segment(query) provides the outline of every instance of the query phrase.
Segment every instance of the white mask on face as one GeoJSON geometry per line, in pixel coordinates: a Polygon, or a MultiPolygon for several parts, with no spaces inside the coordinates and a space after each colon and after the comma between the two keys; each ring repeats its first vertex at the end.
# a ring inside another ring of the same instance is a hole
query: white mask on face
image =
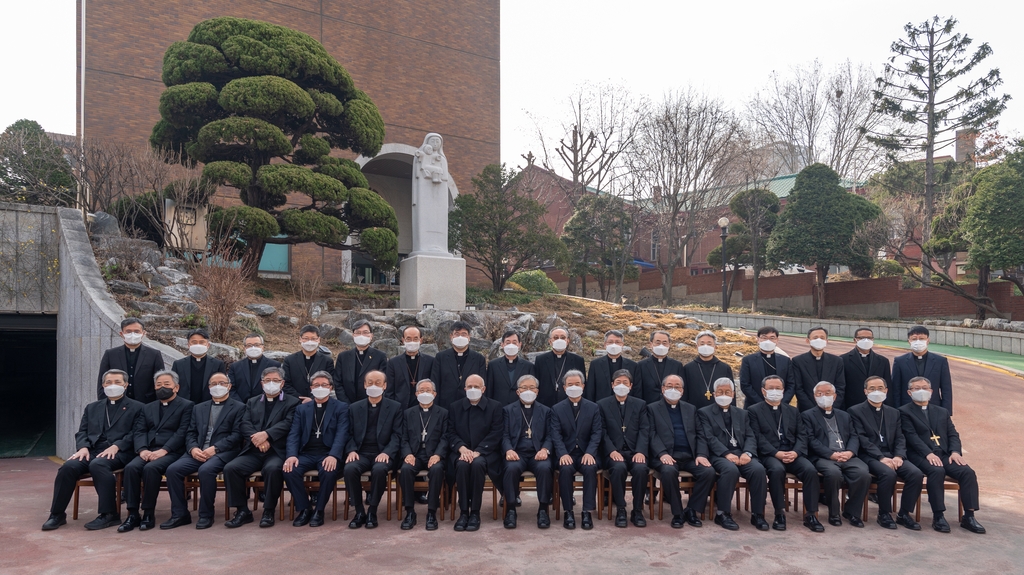
{"type": "Polygon", "coordinates": [[[245,350],[245,355],[251,359],[257,359],[262,355],[263,351],[260,347],[248,347],[245,350]]]}
{"type": "Polygon", "coordinates": [[[420,342],[411,341],[413,342],[405,342],[404,347],[405,351],[414,353],[419,351],[420,346],[420,342]]]}
{"type": "Polygon", "coordinates": [[[384,388],[379,386],[375,386],[371,385],[371,386],[365,388],[366,395],[369,397],[374,397],[374,398],[382,396],[384,392],[384,388]]]}
{"type": "Polygon", "coordinates": [[[702,345],[697,347],[698,354],[704,357],[708,357],[713,355],[715,351],[715,347],[710,345],[702,345]]]}
{"type": "Polygon", "coordinates": [[[371,336],[363,335],[356,335],[353,337],[354,343],[358,346],[366,346],[370,344],[371,340],[371,336]]]}
{"type": "Polygon", "coordinates": [[[429,392],[424,392],[416,395],[418,403],[424,406],[430,404],[434,401],[435,395],[429,392]]]}
{"type": "Polygon", "coordinates": [[[861,339],[856,342],[856,345],[861,351],[866,352],[872,349],[873,345],[873,340],[869,339],[861,339]]]}
{"type": "Polygon", "coordinates": [[[533,391],[524,391],[518,395],[523,402],[523,403],[529,405],[535,401],[537,397],[537,393],[533,391]]]}
{"type": "Polygon", "coordinates": [[[832,406],[834,402],[834,396],[819,396],[815,398],[818,406],[822,408],[828,408],[832,406]]]}
{"type": "Polygon", "coordinates": [[[784,390],[776,390],[765,390],[765,396],[766,400],[777,403],[782,401],[784,396],[784,390]]]}
{"type": "Polygon", "coordinates": [[[503,347],[503,352],[508,356],[516,356],[519,352],[519,346],[510,343],[503,347]]]}
{"type": "Polygon", "coordinates": [[[928,346],[928,342],[924,340],[915,340],[910,343],[910,347],[913,352],[919,353],[924,352],[928,346]]]}
{"type": "Polygon", "coordinates": [[[264,382],[262,385],[265,394],[273,396],[277,394],[281,391],[282,384],[278,382],[264,382]]]}
{"type": "Polygon", "coordinates": [[[109,386],[104,386],[103,388],[105,395],[109,398],[116,398],[124,394],[126,389],[124,386],[114,384],[109,386]]]}
{"type": "Polygon", "coordinates": [[[311,389],[311,393],[314,398],[321,399],[328,397],[330,394],[330,389],[328,388],[319,387],[311,389]]]}
{"type": "Polygon", "coordinates": [[[770,340],[761,340],[758,344],[760,350],[765,353],[773,353],[777,346],[775,342],[770,340]]]}
{"type": "Polygon", "coordinates": [[[824,350],[828,342],[824,339],[819,338],[815,338],[810,341],[810,347],[818,351],[824,350]]]}
{"type": "Polygon", "coordinates": [[[583,393],[583,387],[574,385],[565,388],[566,395],[570,398],[574,398],[573,399],[581,397],[583,393]]]}
{"type": "Polygon", "coordinates": [[[616,356],[622,353],[622,345],[618,344],[607,344],[605,347],[607,354],[611,356],[616,356]]]}
{"type": "Polygon", "coordinates": [[[884,402],[887,396],[886,392],[880,391],[873,391],[867,394],[867,399],[874,403],[880,403],[884,402]]]}
{"type": "Polygon", "coordinates": [[[732,403],[733,398],[729,396],[715,396],[715,400],[718,405],[722,407],[726,407],[732,403]]]}
{"type": "Polygon", "coordinates": [[[911,396],[914,401],[918,402],[922,402],[929,401],[932,396],[932,391],[927,389],[919,389],[911,391],[911,396]]]}
{"type": "Polygon", "coordinates": [[[319,346],[319,341],[302,341],[301,344],[302,349],[307,352],[313,352],[317,350],[319,346]]]}
{"type": "Polygon", "coordinates": [[[624,384],[618,384],[613,387],[613,391],[616,396],[620,398],[625,397],[629,394],[631,388],[624,384]]]}
{"type": "Polygon", "coordinates": [[[195,344],[189,346],[189,351],[192,355],[197,356],[201,356],[206,354],[209,350],[209,346],[201,344],[195,344]]]}
{"type": "Polygon", "coordinates": [[[663,357],[667,355],[669,351],[669,347],[665,345],[657,345],[652,347],[652,351],[656,356],[663,357]]]}
{"type": "Polygon", "coordinates": [[[682,392],[677,389],[671,388],[663,391],[663,395],[667,400],[674,401],[679,401],[682,396],[682,392]]]}
{"type": "Polygon", "coordinates": [[[126,344],[132,345],[136,345],[141,343],[143,339],[143,335],[140,333],[126,333],[122,336],[126,344]]]}
{"type": "Polygon", "coordinates": [[[226,386],[222,385],[213,385],[215,386],[210,386],[209,390],[211,395],[214,399],[218,399],[222,398],[227,395],[229,390],[226,386]]]}
{"type": "Polygon", "coordinates": [[[465,390],[467,399],[471,401],[476,401],[481,399],[483,393],[481,389],[477,388],[470,388],[465,390]]]}
{"type": "Polygon", "coordinates": [[[553,350],[560,353],[564,351],[567,347],[567,341],[560,339],[552,341],[551,346],[553,350]]]}
{"type": "Polygon", "coordinates": [[[451,339],[452,345],[456,348],[464,348],[469,345],[470,341],[469,337],[461,336],[457,336],[451,339]]]}

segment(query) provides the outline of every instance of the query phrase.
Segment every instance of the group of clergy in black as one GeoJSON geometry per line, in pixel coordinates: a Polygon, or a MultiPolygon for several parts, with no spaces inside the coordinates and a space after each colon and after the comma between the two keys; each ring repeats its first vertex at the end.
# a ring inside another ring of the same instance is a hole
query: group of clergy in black
{"type": "Polygon", "coordinates": [[[218,475],[222,475],[228,504],[236,511],[225,527],[236,528],[256,520],[250,508],[249,477],[259,472],[265,506],[259,527],[274,526],[276,505],[286,485],[296,506],[295,526],[322,526],[326,506],[342,477],[355,512],[349,528],[377,527],[377,510],[391,472],[396,472],[405,511],[402,530],[417,524],[416,502],[427,504],[426,530],[435,530],[442,489],[457,499],[460,510],[455,531],[477,531],[486,477],[502,495],[505,528],[515,528],[524,472],[533,474],[538,502],[537,527],[548,528],[556,473],[566,529],[576,528],[574,488],[582,478],[581,528],[593,528],[598,472],[607,473],[617,527],[646,526],[643,509],[650,473],[654,473],[672,510],[671,527],[699,526],[711,492],[717,489],[714,523],[732,531],[738,529],[729,506],[740,477],[744,477],[751,502],[751,524],[760,530],[786,530],[785,475],[793,473],[803,485],[804,526],[815,532],[825,531],[817,516],[819,502],[828,506],[828,524],[864,527],[860,512],[872,482],[876,484],[879,526],[920,530],[912,515],[926,477],[935,531],[950,532],[944,514],[944,481],[947,475],[959,483],[964,510],[961,527],[980,534],[977,477],[963,459],[959,437],[951,419],[951,384],[947,359],[928,351],[928,329],[916,325],[907,335],[912,350],[892,363],[872,350],[873,331],[858,329],[855,349],[841,357],[826,353],[828,331],[819,327],[807,332],[808,352],[791,358],[777,350],[778,330],[768,326],[757,331],[759,351],[741,359],[740,381],[746,408],[738,408],[732,368],[717,358],[717,335],[707,330],[696,336],[697,358],[685,365],[668,357],[672,342],[667,331],[653,331],[641,362],[623,357],[623,334],[613,329],[604,335],[604,354],[591,362],[588,374],[583,357],[568,351],[569,330],[555,326],[549,333],[550,349],[531,362],[522,357],[519,334],[511,330],[501,337],[501,357],[490,362],[469,347],[471,326],[458,320],[451,325],[451,346],[435,356],[420,353],[421,329],[412,325],[401,330],[404,353],[391,359],[373,346],[372,324],[359,320],[352,325],[353,347],[334,360],[320,344],[319,328],[309,325],[300,329],[299,350],[279,363],[264,356],[264,338],[254,333],[243,339],[245,358],[229,366],[209,355],[209,335],[200,328],[188,334],[189,354],[165,370],[160,352],[141,344],[145,333],[141,320],[129,317],[120,325],[125,343],[103,353],[97,400],[86,407],[76,439],[78,449],[58,471],[46,531],[62,526],[77,479],[89,473],[97,490],[99,516],[85,525],[87,529],[147,530],[156,527],[154,513],[162,477],[171,498],[171,516],[159,528],[172,529],[193,522],[186,501],[185,478],[196,473],[199,485],[197,529],[212,527],[218,475]],[[122,523],[114,473],[121,468],[128,516],[122,523]],[[897,479],[903,482],[903,494],[895,521],[892,508],[897,479]],[[315,470],[320,489],[310,495],[303,475],[315,470]],[[691,488],[685,508],[682,502],[680,472],[685,472],[691,488]],[[770,527],[764,514],[768,494],[776,512],[770,527]],[[632,510],[627,521],[627,478],[632,491],[632,510]],[[849,499],[839,501],[845,483],[849,499]]]}

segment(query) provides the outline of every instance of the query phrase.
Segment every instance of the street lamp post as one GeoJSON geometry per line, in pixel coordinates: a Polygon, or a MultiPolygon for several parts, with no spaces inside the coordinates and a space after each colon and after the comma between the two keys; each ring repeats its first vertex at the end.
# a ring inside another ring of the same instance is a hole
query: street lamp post
{"type": "Polygon", "coordinates": [[[726,266],[727,260],[726,246],[727,230],[729,219],[723,216],[717,222],[721,228],[722,250],[722,265],[723,269],[722,274],[722,312],[725,313],[728,311],[727,276],[726,266]]]}

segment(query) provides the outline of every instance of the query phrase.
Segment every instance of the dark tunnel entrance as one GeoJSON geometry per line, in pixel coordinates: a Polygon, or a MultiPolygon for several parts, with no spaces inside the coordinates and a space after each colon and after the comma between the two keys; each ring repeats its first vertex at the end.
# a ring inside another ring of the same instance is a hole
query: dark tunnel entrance
{"type": "Polygon", "coordinates": [[[24,315],[0,314],[0,399],[0,458],[47,456],[56,454],[56,315],[24,315]]]}

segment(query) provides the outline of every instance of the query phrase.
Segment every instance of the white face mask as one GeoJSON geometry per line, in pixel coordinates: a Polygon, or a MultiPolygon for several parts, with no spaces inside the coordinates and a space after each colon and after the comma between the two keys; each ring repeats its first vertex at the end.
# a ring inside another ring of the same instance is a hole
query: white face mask
{"type": "Polygon", "coordinates": [[[726,407],[732,403],[733,398],[729,396],[715,396],[715,400],[718,405],[722,407],[726,407]]]}
{"type": "Polygon", "coordinates": [[[884,402],[887,396],[887,393],[882,391],[873,391],[867,394],[867,399],[874,403],[880,403],[884,402]]]}
{"type": "Polygon", "coordinates": [[[248,347],[245,350],[245,355],[251,359],[257,359],[262,355],[263,351],[260,347],[248,347]]]}
{"type": "Polygon", "coordinates": [[[124,394],[126,389],[124,386],[113,384],[114,385],[104,386],[103,388],[105,395],[109,398],[116,398],[124,394]]]}
{"type": "Polygon", "coordinates": [[[561,339],[557,339],[551,342],[551,346],[553,350],[560,353],[567,349],[568,344],[566,340],[561,339]]]}
{"type": "Polygon", "coordinates": [[[430,404],[434,401],[435,395],[429,392],[425,392],[417,394],[417,400],[420,404],[425,406],[430,404]]]}
{"type": "Polygon", "coordinates": [[[761,340],[758,344],[760,350],[765,353],[773,353],[777,346],[775,342],[770,340],[761,340]]]}
{"type": "Polygon", "coordinates": [[[123,338],[126,343],[130,345],[136,345],[141,343],[143,339],[143,335],[140,333],[134,333],[130,332],[123,335],[123,338]]]}
{"type": "Polygon", "coordinates": [[[621,354],[622,350],[622,345],[618,344],[607,344],[605,347],[607,354],[611,356],[617,356],[621,354]]]}
{"type": "Polygon", "coordinates": [[[470,338],[463,336],[457,336],[451,339],[452,345],[456,348],[464,348],[468,346],[470,342],[470,338]]]}
{"type": "Polygon", "coordinates": [[[481,399],[483,393],[481,389],[477,388],[470,388],[466,390],[466,397],[471,401],[476,401],[481,399]]]}
{"type": "Polygon", "coordinates": [[[782,402],[784,395],[784,390],[774,390],[765,390],[765,396],[766,400],[775,403],[782,402]]]}
{"type": "Polygon", "coordinates": [[[872,349],[873,345],[873,340],[869,339],[861,339],[856,342],[856,345],[861,351],[866,352],[872,349]]]}
{"type": "Polygon", "coordinates": [[[631,388],[624,384],[618,384],[613,387],[613,391],[616,396],[621,398],[626,397],[629,393],[631,388]]]}
{"type": "Polygon", "coordinates": [[[665,345],[657,345],[652,347],[652,351],[656,356],[663,357],[667,355],[669,351],[669,347],[665,345]]]}
{"type": "Polygon", "coordinates": [[[508,344],[503,347],[504,353],[508,356],[512,357],[517,355],[519,351],[519,346],[512,344],[508,344]]]}
{"type": "Polygon", "coordinates": [[[219,399],[222,398],[228,394],[229,390],[226,386],[220,385],[209,386],[210,395],[215,399],[219,399]]]}
{"type": "Polygon", "coordinates": [[[272,396],[277,395],[281,390],[282,384],[277,382],[264,382],[262,385],[265,394],[272,396]]]}
{"type": "Polygon", "coordinates": [[[537,393],[533,391],[524,391],[519,394],[520,398],[524,404],[530,405],[535,401],[537,397],[537,393]]]}
{"type": "Polygon", "coordinates": [[[698,355],[705,357],[709,357],[713,355],[715,351],[715,347],[710,345],[702,345],[697,347],[698,355]]]}
{"type": "Polygon", "coordinates": [[[828,408],[832,406],[834,402],[834,396],[819,396],[815,398],[818,406],[822,408],[828,408]]]}
{"type": "Polygon", "coordinates": [[[574,398],[573,399],[581,397],[583,393],[583,387],[574,385],[575,386],[570,386],[565,388],[566,395],[570,398],[574,398]]]}
{"type": "Polygon", "coordinates": [[[320,387],[311,389],[311,393],[315,399],[322,399],[328,397],[330,394],[330,388],[325,388],[320,387]]]}
{"type": "Polygon", "coordinates": [[[202,356],[206,354],[209,349],[208,345],[199,344],[189,345],[189,351],[192,355],[197,356],[202,356]]]}
{"type": "Polygon", "coordinates": [[[663,395],[667,400],[674,401],[679,401],[682,396],[682,391],[672,388],[663,391],[663,395]]]}
{"type": "Polygon", "coordinates": [[[382,396],[384,392],[384,388],[383,387],[371,385],[371,386],[365,388],[366,395],[369,397],[374,397],[374,398],[382,396]]]}
{"type": "Polygon", "coordinates": [[[824,350],[828,342],[824,339],[819,338],[815,338],[810,341],[810,347],[818,351],[824,350]]]}
{"type": "Polygon", "coordinates": [[[910,347],[912,351],[919,353],[924,352],[928,346],[928,342],[924,340],[915,340],[910,342],[910,347]]]}
{"type": "Polygon", "coordinates": [[[353,338],[354,342],[357,346],[361,346],[361,347],[369,345],[371,341],[371,336],[363,335],[355,335],[353,338]]]}
{"type": "Polygon", "coordinates": [[[913,400],[917,402],[921,402],[930,401],[932,395],[932,391],[927,389],[919,389],[911,391],[911,396],[913,400]]]}
{"type": "Polygon", "coordinates": [[[302,341],[301,344],[302,349],[307,352],[313,352],[317,350],[319,346],[319,341],[302,341]]]}
{"type": "Polygon", "coordinates": [[[404,349],[408,352],[414,352],[412,353],[418,352],[420,346],[420,342],[404,342],[404,349]]]}

